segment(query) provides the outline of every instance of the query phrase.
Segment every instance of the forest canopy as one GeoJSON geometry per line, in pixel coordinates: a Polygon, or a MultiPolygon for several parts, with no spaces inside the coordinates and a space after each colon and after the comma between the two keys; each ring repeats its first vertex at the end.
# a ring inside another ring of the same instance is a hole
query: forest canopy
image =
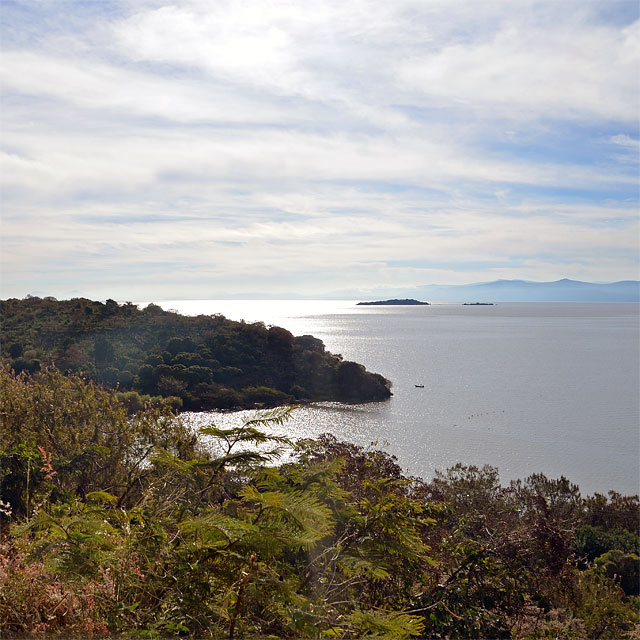
{"type": "Polygon", "coordinates": [[[390,382],[380,375],[366,371],[364,367],[327,352],[321,341],[309,335],[295,337],[283,328],[256,323],[234,322],[220,315],[187,317],[152,304],[142,309],[131,303],[119,304],[112,299],[103,303],[82,298],[60,301],[53,298],[29,297],[0,301],[1,355],[14,371],[32,373],[52,364],[65,374],[83,374],[108,388],[117,389],[132,409],[137,409],[152,397],[170,398],[174,407],[192,410],[223,409],[276,405],[307,400],[334,400],[346,402],[382,401],[390,396],[390,382]]]}

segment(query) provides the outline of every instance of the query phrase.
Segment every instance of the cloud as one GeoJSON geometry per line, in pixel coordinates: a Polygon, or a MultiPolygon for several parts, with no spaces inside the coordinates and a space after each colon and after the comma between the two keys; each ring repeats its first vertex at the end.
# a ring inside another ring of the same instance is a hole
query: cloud
{"type": "Polygon", "coordinates": [[[569,33],[566,22],[555,26],[533,27],[523,24],[511,25],[481,40],[447,45],[435,54],[417,56],[400,64],[400,75],[408,85],[428,96],[459,102],[472,110],[489,107],[498,110],[503,117],[518,115],[553,118],[598,118],[636,122],[639,107],[637,83],[634,79],[640,58],[640,23],[636,22],[621,31],[610,27],[577,24],[569,33]]]}
{"type": "Polygon", "coordinates": [[[531,117],[592,117],[636,120],[638,109],[637,71],[640,54],[640,22],[623,27],[593,22],[588,3],[567,2],[550,12],[548,3],[472,3],[356,2],[352,3],[318,2],[303,8],[296,3],[226,2],[217,3],[190,2],[137,13],[115,27],[116,39],[133,59],[201,69],[213,77],[286,95],[340,103],[345,109],[363,109],[367,98],[374,98],[376,106],[383,108],[387,89],[419,102],[426,97],[474,109],[492,107],[508,118],[523,111],[531,117]],[[357,81],[358,91],[352,91],[352,81],[357,81]]]}
{"type": "MultiPolygon", "coordinates": [[[[191,78],[175,78],[146,73],[92,60],[82,60],[33,52],[10,51],[3,53],[3,64],[0,70],[0,80],[7,88],[25,95],[45,97],[53,100],[55,109],[62,110],[71,104],[74,108],[116,113],[128,126],[146,125],[135,121],[134,117],[155,117],[179,123],[216,123],[253,125],[279,122],[287,110],[264,101],[258,103],[220,83],[213,85],[198,82],[191,78]]],[[[292,109],[290,116],[296,119],[292,109]]]]}
{"type": "Polygon", "coordinates": [[[640,140],[631,138],[629,135],[621,134],[617,134],[619,135],[612,136],[609,140],[611,143],[632,149],[636,151],[640,149],[640,140]]]}

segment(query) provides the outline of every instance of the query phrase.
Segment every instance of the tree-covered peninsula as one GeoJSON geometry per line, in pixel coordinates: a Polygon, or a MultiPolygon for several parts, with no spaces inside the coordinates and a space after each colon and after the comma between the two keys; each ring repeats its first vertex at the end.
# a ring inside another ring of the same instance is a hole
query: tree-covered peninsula
{"type": "Polygon", "coordinates": [[[391,395],[389,381],[380,375],[366,371],[363,366],[327,352],[321,341],[309,335],[295,337],[285,329],[257,323],[234,322],[220,315],[187,317],[152,304],[142,309],[131,303],[119,304],[112,299],[103,303],[86,299],[58,300],[51,298],[28,297],[0,301],[0,317],[2,337],[2,359],[16,372],[35,372],[50,364],[67,374],[82,374],[109,388],[118,390],[132,409],[139,408],[150,397],[170,398],[176,408],[196,410],[265,406],[308,400],[330,400],[357,402],[384,400],[391,395]]]}

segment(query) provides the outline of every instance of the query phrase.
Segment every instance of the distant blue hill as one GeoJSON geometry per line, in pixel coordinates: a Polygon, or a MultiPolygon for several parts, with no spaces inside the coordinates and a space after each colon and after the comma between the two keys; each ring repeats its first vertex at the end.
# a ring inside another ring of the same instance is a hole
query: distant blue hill
{"type": "Polygon", "coordinates": [[[427,285],[414,288],[412,294],[424,300],[458,302],[640,302],[640,281],[633,280],[602,284],[563,279],[552,282],[536,282],[520,280],[498,280],[493,282],[462,285],[427,285]]]}

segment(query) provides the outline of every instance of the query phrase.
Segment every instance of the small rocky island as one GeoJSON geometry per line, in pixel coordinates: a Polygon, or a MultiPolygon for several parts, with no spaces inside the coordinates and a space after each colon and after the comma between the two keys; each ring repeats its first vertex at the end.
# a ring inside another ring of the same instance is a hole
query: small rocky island
{"type": "Polygon", "coordinates": [[[429,305],[429,303],[420,301],[413,299],[389,299],[391,300],[378,301],[362,302],[356,303],[359,305],[372,306],[376,306],[392,305],[399,306],[422,305],[429,305]]]}
{"type": "Polygon", "coordinates": [[[472,303],[463,303],[463,306],[493,306],[494,304],[495,303],[487,302],[474,302],[472,303]]]}

